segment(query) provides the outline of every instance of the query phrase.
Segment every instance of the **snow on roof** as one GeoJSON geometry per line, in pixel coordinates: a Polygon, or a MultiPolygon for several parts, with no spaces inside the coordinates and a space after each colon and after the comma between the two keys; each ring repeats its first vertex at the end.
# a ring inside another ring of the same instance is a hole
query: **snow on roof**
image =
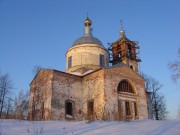
{"type": "Polygon", "coordinates": [[[82,74],[79,72],[71,72],[68,74],[71,74],[79,76],[83,76],[93,72],[95,70],[88,70],[88,71],[82,74]]]}

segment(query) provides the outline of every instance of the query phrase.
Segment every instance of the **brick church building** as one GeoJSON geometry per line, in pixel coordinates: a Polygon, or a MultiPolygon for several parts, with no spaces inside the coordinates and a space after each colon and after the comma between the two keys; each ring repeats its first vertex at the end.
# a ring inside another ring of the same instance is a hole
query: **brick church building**
{"type": "Polygon", "coordinates": [[[50,69],[41,69],[34,78],[30,84],[30,88],[29,111],[28,116],[30,120],[102,120],[117,120],[122,121],[140,119],[148,119],[147,98],[145,89],[144,80],[138,73],[138,64],[141,60],[137,57],[139,48],[137,42],[129,40],[126,36],[122,26],[121,27],[120,36],[118,40],[110,44],[108,49],[105,48],[100,40],[92,35],[92,27],[91,29],[92,22],[88,17],[84,22],[85,27],[84,30],[84,35],[76,40],[74,42],[66,52],[66,72],[50,69]]]}

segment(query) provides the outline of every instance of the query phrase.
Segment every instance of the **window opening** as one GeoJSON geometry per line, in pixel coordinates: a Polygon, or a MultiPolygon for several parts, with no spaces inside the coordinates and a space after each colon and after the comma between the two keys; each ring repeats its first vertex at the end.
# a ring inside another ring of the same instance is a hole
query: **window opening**
{"type": "Polygon", "coordinates": [[[88,104],[88,112],[89,116],[92,116],[94,111],[94,101],[89,101],[88,104]]]}
{"type": "Polygon", "coordinates": [[[70,101],[66,101],[66,102],[65,106],[66,104],[65,112],[66,110],[65,114],[66,113],[65,117],[68,118],[73,118],[74,113],[73,115],[74,102],[70,101]]]}
{"type": "Polygon", "coordinates": [[[134,69],[133,65],[132,64],[130,67],[133,71],[134,69]]]}
{"type": "Polygon", "coordinates": [[[118,86],[118,92],[122,91],[123,92],[134,93],[132,86],[126,81],[121,81],[118,86]]]}
{"type": "Polygon", "coordinates": [[[100,66],[104,67],[105,65],[105,60],[104,55],[100,54],[100,66]]]}
{"type": "Polygon", "coordinates": [[[134,108],[135,116],[137,116],[137,105],[135,101],[134,103],[134,108]]]}
{"type": "Polygon", "coordinates": [[[72,115],[72,103],[71,102],[67,102],[66,109],[66,114],[73,116],[72,115]]]}
{"type": "Polygon", "coordinates": [[[68,58],[68,68],[72,67],[72,56],[71,56],[69,57],[68,58]]]}
{"type": "Polygon", "coordinates": [[[126,115],[126,116],[130,115],[130,104],[127,100],[125,103],[126,115]]]}

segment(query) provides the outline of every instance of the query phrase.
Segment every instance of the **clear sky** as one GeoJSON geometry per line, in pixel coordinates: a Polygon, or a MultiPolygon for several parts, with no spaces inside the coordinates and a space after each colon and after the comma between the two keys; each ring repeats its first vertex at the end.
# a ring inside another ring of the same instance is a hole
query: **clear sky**
{"type": "Polygon", "coordinates": [[[140,56],[142,61],[140,64],[140,70],[160,81],[163,85],[161,93],[165,95],[168,111],[170,112],[169,116],[174,119],[177,115],[177,111],[180,104],[180,84],[173,83],[171,79],[171,73],[167,66],[169,61],[178,60],[177,50],[180,46],[180,0],[153,0],[149,1],[141,0],[28,0],[0,0],[0,72],[10,74],[15,86],[14,93],[17,94],[20,89],[29,90],[29,85],[33,77],[32,70],[35,65],[39,65],[45,68],[50,68],[65,71],[65,54],[68,49],[76,39],[83,35],[83,31],[84,27],[83,22],[86,19],[87,11],[92,22],[93,35],[101,40],[105,47],[107,48],[107,42],[113,42],[119,38],[120,24],[120,20],[123,20],[123,24],[127,37],[132,40],[138,41],[141,48],[141,52],[140,56]]]}

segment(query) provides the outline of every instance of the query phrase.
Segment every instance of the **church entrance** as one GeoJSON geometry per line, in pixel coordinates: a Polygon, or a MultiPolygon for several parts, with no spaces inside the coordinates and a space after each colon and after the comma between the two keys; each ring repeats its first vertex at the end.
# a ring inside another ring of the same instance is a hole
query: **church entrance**
{"type": "Polygon", "coordinates": [[[128,121],[135,119],[139,118],[138,117],[138,113],[137,109],[138,111],[137,102],[137,97],[135,93],[135,90],[131,84],[126,80],[123,80],[119,83],[118,88],[118,106],[119,118],[120,122],[121,120],[128,121]]]}

